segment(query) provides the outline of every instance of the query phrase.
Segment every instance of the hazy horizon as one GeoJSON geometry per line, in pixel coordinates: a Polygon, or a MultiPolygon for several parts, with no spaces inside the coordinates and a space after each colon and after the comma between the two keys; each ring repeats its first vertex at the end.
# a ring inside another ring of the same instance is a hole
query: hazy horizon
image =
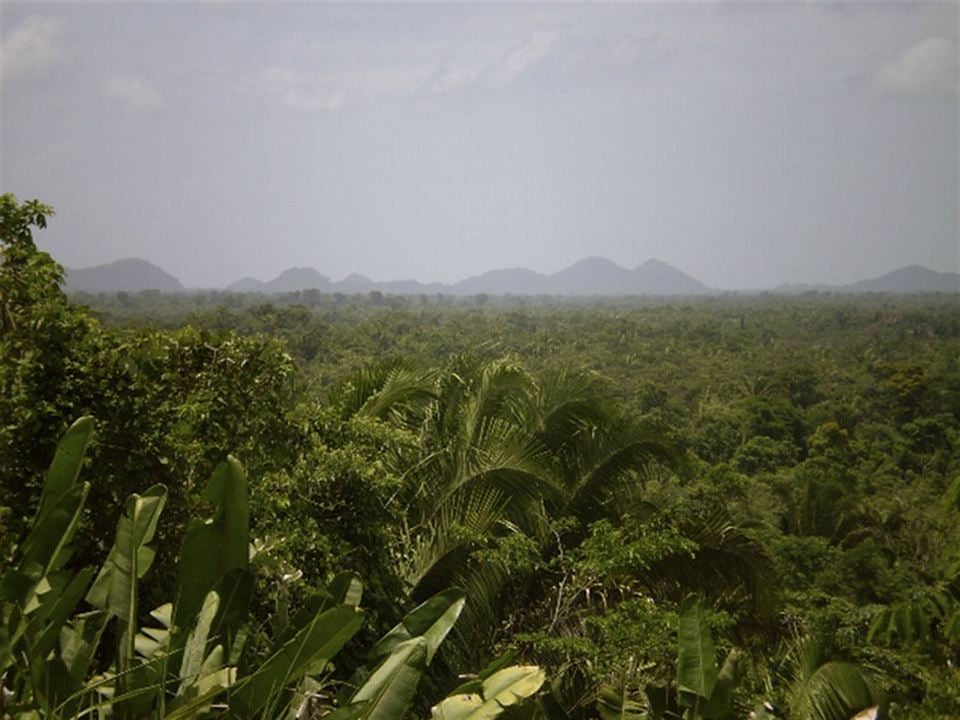
{"type": "Polygon", "coordinates": [[[453,282],[494,269],[525,267],[548,275],[590,255],[605,257],[628,269],[656,257],[713,288],[746,289],[801,282],[844,284],[914,264],[952,273],[959,270],[958,3],[816,3],[693,3],[501,5],[464,4],[408,5],[209,2],[192,4],[4,3],[0,8],[0,190],[51,203],[58,212],[37,242],[64,265],[79,269],[128,257],[146,258],[193,287],[220,287],[248,275],[267,281],[289,267],[311,267],[335,280],[355,272],[379,281],[453,282]]]}
{"type": "MultiPolygon", "coordinates": [[[[491,268],[445,281],[425,281],[415,277],[372,277],[361,272],[352,271],[341,275],[330,275],[310,266],[292,266],[270,276],[243,276],[215,285],[193,285],[183,282],[183,290],[188,291],[222,290],[239,281],[254,280],[265,284],[277,279],[290,271],[316,271],[325,276],[331,283],[340,283],[358,275],[379,284],[413,281],[425,286],[440,284],[454,288],[460,281],[477,279],[491,273],[531,270],[545,277],[549,277],[558,271],[544,272],[521,266],[491,268]]],[[[704,283],[709,291],[726,292],[730,291],[761,292],[778,289],[792,285],[822,285],[840,287],[849,283],[784,283],[774,286],[736,287],[714,286],[704,283]]],[[[898,271],[906,270],[913,267],[919,267],[938,272],[957,272],[953,271],[941,271],[917,264],[896,267],[879,273],[875,276],[866,276],[854,278],[851,282],[874,280],[898,271]]],[[[125,257],[91,266],[66,267],[67,270],[84,270],[97,269],[117,263],[146,260],[143,258],[125,257]]],[[[557,270],[561,272],[581,263],[596,260],[610,261],[602,256],[587,256],[557,270]]],[[[650,258],[634,266],[619,266],[625,270],[632,271],[653,262],[665,262],[658,258],[650,258]]],[[[669,263],[665,263],[668,267],[680,271],[696,282],[700,279],[669,263]]],[[[163,271],[168,270],[147,260],[151,264],[163,271]]],[[[179,281],[183,280],[174,273],[169,273],[179,281]]]]}

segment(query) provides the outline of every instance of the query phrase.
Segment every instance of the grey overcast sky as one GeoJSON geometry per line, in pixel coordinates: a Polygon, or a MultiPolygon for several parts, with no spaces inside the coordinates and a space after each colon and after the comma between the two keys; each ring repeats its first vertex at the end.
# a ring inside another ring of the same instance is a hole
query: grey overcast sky
{"type": "Polygon", "coordinates": [[[847,282],[915,263],[944,271],[958,271],[958,2],[778,2],[573,4],[332,4],[275,2],[3,3],[0,7],[1,188],[23,199],[36,197],[55,206],[58,215],[37,240],[63,264],[78,268],[126,257],[146,257],[193,286],[221,285],[248,275],[267,280],[289,266],[311,266],[336,279],[356,270],[378,280],[450,281],[498,267],[524,266],[550,273],[589,255],[602,255],[630,268],[656,256],[714,287],[749,288],[804,281],[847,282]]]}

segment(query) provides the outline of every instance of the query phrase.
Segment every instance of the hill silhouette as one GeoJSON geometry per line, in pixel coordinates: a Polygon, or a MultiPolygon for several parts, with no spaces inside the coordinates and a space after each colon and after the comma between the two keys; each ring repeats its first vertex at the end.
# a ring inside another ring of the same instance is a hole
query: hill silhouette
{"type": "Polygon", "coordinates": [[[178,291],[183,290],[183,286],[177,278],[148,261],[137,258],[119,260],[106,264],[83,269],[67,269],[65,287],[68,292],[110,293],[123,291],[134,292],[145,290],[178,291]]]}
{"type": "MultiPolygon", "coordinates": [[[[658,259],[651,259],[632,269],[624,268],[605,258],[593,256],[583,259],[555,273],[545,274],[526,268],[497,269],[469,277],[452,284],[419,282],[415,280],[395,280],[379,282],[354,272],[338,282],[310,267],[289,268],[268,282],[248,277],[230,284],[224,290],[240,293],[280,294],[314,289],[324,293],[363,294],[375,291],[397,295],[425,294],[513,296],[553,295],[558,296],[686,296],[719,293],[680,270],[658,259]]],[[[110,293],[122,291],[135,292],[145,290],[180,291],[185,289],[177,278],[148,261],[134,258],[83,269],[68,269],[66,287],[68,292],[110,293]]],[[[912,264],[881,276],[843,285],[811,284],[788,284],[774,288],[772,292],[786,294],[813,292],[861,293],[871,292],[890,293],[960,292],[960,274],[940,272],[912,264]]]]}

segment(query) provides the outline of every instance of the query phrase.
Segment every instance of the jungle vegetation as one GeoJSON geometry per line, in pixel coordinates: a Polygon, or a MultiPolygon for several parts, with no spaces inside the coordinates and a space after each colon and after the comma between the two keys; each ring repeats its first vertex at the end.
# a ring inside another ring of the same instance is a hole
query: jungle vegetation
{"type": "Polygon", "coordinates": [[[0,717],[58,717],[603,718],[769,718],[844,720],[854,717],[937,718],[960,716],[960,301],[957,296],[770,296],[554,303],[545,298],[330,296],[307,292],[272,298],[214,293],[66,297],[62,269],[33,239],[53,210],[4,194],[0,206],[0,717]]]}

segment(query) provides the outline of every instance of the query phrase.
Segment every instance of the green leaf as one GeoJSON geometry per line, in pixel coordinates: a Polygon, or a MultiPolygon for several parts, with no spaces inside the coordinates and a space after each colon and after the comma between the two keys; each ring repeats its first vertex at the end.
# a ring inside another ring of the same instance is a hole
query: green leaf
{"type": "Polygon", "coordinates": [[[343,604],[358,607],[361,601],[363,592],[363,584],[359,577],[354,573],[341,573],[334,577],[327,587],[328,591],[337,604],[343,604]]]}
{"type": "Polygon", "coordinates": [[[111,616],[108,612],[101,610],[76,615],[72,621],[63,625],[60,635],[59,657],[65,676],[63,685],[71,689],[72,694],[58,706],[57,711],[62,717],[74,717],[80,708],[92,695],[92,685],[86,683],[103,634],[111,616]]]}
{"type": "Polygon", "coordinates": [[[36,595],[40,584],[47,575],[63,567],[69,557],[70,552],[69,545],[77,529],[90,487],[89,483],[83,483],[72,487],[48,503],[45,509],[37,518],[22,546],[22,557],[17,569],[25,581],[13,586],[14,576],[4,576],[2,593],[4,597],[16,598],[28,613],[33,612],[38,606],[36,595]]]}
{"type": "Polygon", "coordinates": [[[70,675],[79,683],[86,677],[101,637],[105,629],[110,616],[108,612],[98,610],[75,616],[72,622],[64,627],[60,640],[61,647],[60,654],[70,675]]]}
{"type": "Polygon", "coordinates": [[[130,668],[135,656],[135,640],[137,635],[138,593],[138,580],[144,576],[153,560],[153,550],[147,546],[154,536],[159,518],[166,500],[166,489],[160,484],[151,487],[142,496],[134,494],[127,501],[124,514],[118,522],[115,542],[100,572],[86,597],[87,601],[96,608],[105,609],[118,618],[121,628],[119,644],[118,667],[122,672],[130,668]]]}
{"type": "Polygon", "coordinates": [[[390,654],[373,672],[367,680],[357,691],[350,700],[350,704],[365,702],[364,712],[359,716],[365,720],[396,720],[405,716],[412,702],[418,683],[427,665],[427,642],[421,635],[395,646],[390,654]]]}
{"type": "Polygon", "coordinates": [[[205,708],[219,695],[223,693],[226,688],[220,686],[216,686],[208,689],[200,695],[192,698],[186,702],[179,704],[173,709],[164,714],[164,720],[193,720],[201,715],[205,708]]]}
{"type": "Polygon", "coordinates": [[[48,470],[39,506],[38,516],[42,515],[51,505],[74,486],[80,471],[87,447],[94,433],[94,421],[92,417],[84,416],[75,421],[66,432],[58,444],[54,458],[48,470]]]}
{"type": "Polygon", "coordinates": [[[513,666],[496,672],[484,681],[480,693],[459,694],[450,696],[432,708],[431,717],[435,720],[491,720],[499,716],[509,707],[519,704],[539,691],[545,679],[545,672],[537,666],[513,666]]]}
{"type": "Polygon", "coordinates": [[[449,695],[467,694],[479,692],[482,687],[483,681],[497,672],[509,666],[518,654],[516,649],[510,649],[499,656],[492,661],[482,670],[475,674],[477,675],[460,685],[450,692],[449,695]]]}
{"type": "Polygon", "coordinates": [[[797,639],[788,653],[794,677],[788,689],[787,700],[791,716],[802,717],[811,720],[834,720],[838,718],[848,718],[868,708],[881,704],[882,698],[867,670],[853,663],[831,659],[826,653],[824,643],[816,635],[797,639]]]}
{"type": "Polygon", "coordinates": [[[219,607],[211,629],[211,637],[216,637],[224,649],[225,657],[228,663],[235,664],[237,659],[235,655],[242,649],[242,644],[238,639],[250,617],[249,610],[255,588],[255,577],[249,570],[237,569],[231,571],[216,584],[214,590],[220,598],[219,607]]]}
{"type": "Polygon", "coordinates": [[[688,706],[696,704],[697,700],[682,696],[684,693],[694,695],[704,701],[710,698],[713,692],[718,673],[716,665],[714,645],[703,607],[695,596],[689,594],[681,604],[679,618],[678,645],[679,646],[677,683],[681,696],[681,703],[688,706]]]}
{"type": "Polygon", "coordinates": [[[395,651],[398,646],[416,637],[423,636],[426,647],[426,664],[430,664],[437,650],[458,619],[466,601],[466,594],[460,589],[452,588],[433,596],[406,615],[402,621],[388,632],[374,647],[369,654],[369,660],[375,661],[395,651]]]}
{"type": "Polygon", "coordinates": [[[597,710],[602,720],[647,720],[647,706],[644,701],[636,699],[636,694],[632,692],[628,685],[624,684],[618,687],[611,685],[605,685],[601,686],[597,703],[597,710]]]}
{"type": "Polygon", "coordinates": [[[27,635],[32,638],[30,652],[36,658],[46,657],[54,648],[60,635],[61,628],[74,611],[82,598],[93,576],[94,572],[92,568],[86,568],[71,580],[61,592],[53,599],[49,603],[45,602],[45,611],[42,615],[37,614],[31,622],[27,635]]]}
{"type": "Polygon", "coordinates": [[[249,548],[249,512],[246,475],[242,466],[235,458],[230,457],[216,468],[202,495],[203,499],[215,505],[217,510],[212,520],[192,522],[188,528],[178,566],[177,595],[174,612],[174,627],[185,628],[198,613],[206,596],[222,578],[232,571],[246,569],[248,565],[249,548]]]}
{"type": "Polygon", "coordinates": [[[150,611],[150,617],[158,624],[154,626],[141,626],[135,641],[135,648],[138,655],[145,660],[152,660],[162,653],[169,653],[172,606],[169,602],[150,611]]]}
{"type": "Polygon", "coordinates": [[[717,680],[712,693],[703,710],[703,715],[706,720],[723,720],[733,716],[733,694],[738,678],[741,655],[737,649],[732,649],[728,654],[717,676],[717,680]]]}
{"type": "Polygon", "coordinates": [[[874,689],[869,679],[861,669],[854,664],[840,661],[829,661],[820,666],[800,687],[791,708],[795,712],[813,720],[829,720],[850,717],[879,703],[879,695],[874,689]]]}
{"type": "Polygon", "coordinates": [[[211,626],[219,609],[220,599],[216,592],[211,591],[207,595],[197,618],[192,624],[192,629],[185,642],[179,676],[181,680],[181,684],[177,694],[182,696],[187,694],[191,689],[196,687],[201,677],[201,670],[207,657],[207,643],[211,626]]]}
{"type": "Polygon", "coordinates": [[[363,713],[366,708],[366,703],[358,703],[339,708],[323,716],[323,720],[359,720],[363,715],[363,713]]]}
{"type": "Polygon", "coordinates": [[[354,607],[338,606],[318,615],[305,627],[275,652],[254,672],[239,681],[230,696],[230,718],[248,718],[254,715],[291,682],[301,676],[308,665],[332,658],[359,628],[362,622],[362,613],[354,607]]]}

